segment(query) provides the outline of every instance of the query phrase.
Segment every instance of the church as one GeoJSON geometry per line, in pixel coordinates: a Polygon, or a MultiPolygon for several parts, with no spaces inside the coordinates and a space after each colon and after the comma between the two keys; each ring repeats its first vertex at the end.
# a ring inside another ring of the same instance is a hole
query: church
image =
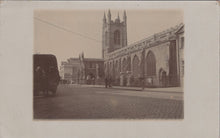
{"type": "Polygon", "coordinates": [[[119,16],[114,20],[111,19],[111,13],[109,9],[106,17],[105,12],[103,17],[102,38],[102,54],[104,61],[104,68],[105,76],[113,81],[113,85],[128,86],[132,86],[159,87],[182,87],[184,82],[184,24],[179,24],[173,27],[158,33],[152,35],[144,39],[132,44],[127,45],[127,18],[126,11],[124,11],[123,16],[123,20],[121,21],[119,16]]]}

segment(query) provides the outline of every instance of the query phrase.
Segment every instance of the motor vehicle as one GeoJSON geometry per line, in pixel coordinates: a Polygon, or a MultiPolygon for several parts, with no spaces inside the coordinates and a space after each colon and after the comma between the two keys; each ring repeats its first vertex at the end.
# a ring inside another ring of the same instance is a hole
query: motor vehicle
{"type": "Polygon", "coordinates": [[[34,90],[34,95],[38,95],[42,93],[45,94],[43,95],[50,93],[51,91],[53,95],[54,94],[56,93],[60,78],[57,65],[57,61],[56,56],[49,54],[34,54],[33,59],[33,72],[34,90]]]}

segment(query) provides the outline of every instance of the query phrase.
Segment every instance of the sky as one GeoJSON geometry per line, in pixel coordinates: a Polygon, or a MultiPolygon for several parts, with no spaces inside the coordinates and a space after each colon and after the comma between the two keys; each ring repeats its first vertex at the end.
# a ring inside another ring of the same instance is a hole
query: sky
{"type": "MultiPolygon", "coordinates": [[[[61,61],[65,61],[69,58],[74,57],[78,58],[80,53],[84,51],[84,57],[89,58],[101,58],[102,44],[102,28],[104,11],[107,15],[108,9],[105,10],[36,10],[34,13],[34,53],[47,54],[54,54],[57,58],[59,67],[61,62],[61,61]]],[[[116,19],[119,12],[120,19],[123,20],[123,11],[126,10],[127,18],[127,33],[128,45],[148,37],[154,34],[170,28],[178,24],[183,23],[183,12],[179,10],[130,10],[123,9],[121,10],[111,10],[111,14],[112,20],[116,19]]]]}

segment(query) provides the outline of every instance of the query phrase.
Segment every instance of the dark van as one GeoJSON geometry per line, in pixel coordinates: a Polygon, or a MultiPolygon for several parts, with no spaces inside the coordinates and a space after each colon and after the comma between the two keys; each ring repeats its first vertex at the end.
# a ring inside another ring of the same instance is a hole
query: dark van
{"type": "Polygon", "coordinates": [[[33,66],[34,82],[34,95],[39,95],[41,91],[43,94],[47,94],[51,91],[54,95],[56,93],[57,87],[59,83],[60,78],[57,65],[57,60],[55,56],[54,55],[44,54],[34,54],[33,58],[33,62],[34,68],[33,66]]]}

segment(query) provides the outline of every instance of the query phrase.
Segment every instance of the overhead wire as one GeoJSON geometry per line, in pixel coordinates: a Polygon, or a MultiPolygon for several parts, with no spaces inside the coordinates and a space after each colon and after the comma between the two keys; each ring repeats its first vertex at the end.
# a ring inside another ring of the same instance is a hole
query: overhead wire
{"type": "MultiPolygon", "coordinates": [[[[95,41],[99,43],[102,43],[102,41],[96,39],[89,36],[87,36],[81,33],[75,32],[66,28],[56,24],[50,22],[42,19],[38,17],[35,17],[33,18],[41,22],[49,25],[62,30],[73,34],[76,35],[89,39],[95,41]]],[[[110,37],[110,38],[111,39],[116,39],[111,36],[110,37]]],[[[124,39],[122,36],[121,40],[124,41],[124,39]]]]}
{"type": "Polygon", "coordinates": [[[102,43],[102,41],[96,39],[89,36],[87,36],[83,34],[76,32],[73,31],[61,26],[50,22],[42,19],[38,17],[35,17],[33,18],[43,23],[50,25],[54,27],[62,30],[73,34],[76,35],[89,39],[97,42],[102,43]]]}

